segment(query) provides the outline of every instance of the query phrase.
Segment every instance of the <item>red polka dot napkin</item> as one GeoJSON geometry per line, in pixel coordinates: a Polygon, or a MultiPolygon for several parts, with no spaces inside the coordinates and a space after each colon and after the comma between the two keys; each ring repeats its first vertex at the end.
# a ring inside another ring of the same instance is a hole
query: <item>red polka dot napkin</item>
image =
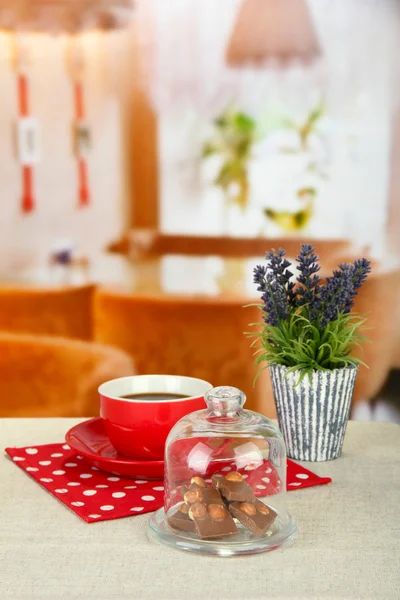
{"type": "MultiPolygon", "coordinates": [[[[76,453],[66,444],[50,444],[46,445],[20,448],[6,448],[6,452],[18,467],[23,470],[60,501],[88,523],[142,514],[156,510],[163,506],[163,482],[134,479],[130,479],[102,472],[76,453]]],[[[251,473],[246,472],[246,478],[260,495],[276,492],[280,484],[277,473],[268,460],[251,473]]],[[[287,460],[287,489],[292,490],[331,482],[330,478],[322,478],[300,465],[287,460]]]]}

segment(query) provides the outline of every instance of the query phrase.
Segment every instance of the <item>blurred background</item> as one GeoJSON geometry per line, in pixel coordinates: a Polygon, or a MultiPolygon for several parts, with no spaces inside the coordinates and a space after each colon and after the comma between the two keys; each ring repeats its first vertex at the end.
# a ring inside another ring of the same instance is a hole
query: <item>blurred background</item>
{"type": "Polygon", "coordinates": [[[285,247],[289,258],[296,258],[301,243],[314,243],[326,276],[340,262],[366,255],[373,263],[373,273],[359,294],[356,309],[368,317],[368,343],[361,356],[370,368],[360,368],[353,404],[353,419],[400,421],[400,2],[394,0],[118,0],[0,0],[0,416],[89,416],[98,414],[97,386],[104,380],[134,373],[170,373],[200,377],[216,385],[234,385],[246,391],[249,407],[270,416],[276,415],[267,371],[253,384],[255,373],[249,339],[244,334],[260,316],[256,308],[242,308],[258,300],[251,271],[269,249],[285,247]]]}

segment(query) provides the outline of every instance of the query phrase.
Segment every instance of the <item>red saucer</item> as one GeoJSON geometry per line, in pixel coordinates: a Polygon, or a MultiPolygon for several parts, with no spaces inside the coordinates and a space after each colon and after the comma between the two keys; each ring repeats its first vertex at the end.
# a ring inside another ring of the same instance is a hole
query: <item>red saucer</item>
{"type": "Polygon", "coordinates": [[[164,474],[164,461],[140,460],[129,459],[119,455],[111,443],[105,431],[103,418],[97,417],[81,423],[73,427],[66,434],[65,439],[69,446],[78,454],[83,456],[95,466],[103,471],[129,478],[162,479],[164,474]]]}

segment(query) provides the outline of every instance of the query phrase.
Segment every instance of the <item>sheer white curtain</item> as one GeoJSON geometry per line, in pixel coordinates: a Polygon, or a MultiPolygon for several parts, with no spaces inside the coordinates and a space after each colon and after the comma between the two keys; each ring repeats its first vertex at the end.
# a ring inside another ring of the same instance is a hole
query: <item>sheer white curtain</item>
{"type": "MultiPolygon", "coordinates": [[[[284,71],[278,68],[232,70],[225,65],[225,49],[242,0],[139,0],[137,12],[147,59],[144,70],[144,80],[160,119],[160,153],[162,209],[162,228],[169,231],[220,231],[223,214],[218,193],[210,184],[200,160],[201,146],[211,120],[233,100],[242,109],[257,115],[272,105],[282,105],[291,118],[300,118],[310,109],[321,90],[326,99],[328,111],[324,126],[329,156],[329,179],[321,188],[311,235],[354,237],[361,243],[382,243],[385,233],[391,139],[391,119],[399,100],[399,79],[400,1],[389,0],[309,0],[309,5],[322,49],[322,60],[310,70],[299,66],[284,71]]],[[[282,205],[282,199],[272,191],[266,200],[267,179],[275,177],[278,190],[279,178],[291,178],[283,162],[278,169],[272,168],[273,163],[265,156],[254,171],[250,208],[255,217],[248,221],[242,217],[235,225],[235,233],[257,233],[260,221],[259,203],[282,205]]]]}
{"type": "MultiPolygon", "coordinates": [[[[186,105],[199,111],[215,114],[233,99],[239,104],[250,104],[267,102],[274,94],[279,93],[287,100],[301,101],[302,93],[310,86],[309,69],[297,66],[283,72],[280,68],[252,69],[231,69],[225,63],[225,50],[239,10],[243,0],[138,0],[138,19],[143,19],[142,40],[147,49],[146,77],[154,104],[160,112],[175,111],[186,105]]],[[[312,78],[314,85],[325,88],[332,104],[341,107],[347,106],[360,93],[367,91],[370,100],[388,103],[395,99],[393,92],[398,92],[398,80],[395,81],[394,70],[399,67],[400,3],[396,0],[307,0],[309,5],[323,51],[323,58],[312,78]]]]}

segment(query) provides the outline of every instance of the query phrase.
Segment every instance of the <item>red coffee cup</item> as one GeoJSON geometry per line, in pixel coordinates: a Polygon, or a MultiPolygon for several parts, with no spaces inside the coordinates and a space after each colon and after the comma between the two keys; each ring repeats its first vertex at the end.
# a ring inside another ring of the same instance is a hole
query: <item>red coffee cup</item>
{"type": "Polygon", "coordinates": [[[204,394],[213,386],[209,383],[203,380],[190,377],[167,375],[138,375],[111,380],[102,384],[98,389],[100,397],[100,413],[104,420],[108,437],[119,454],[132,458],[146,460],[162,460],[164,456],[164,448],[166,439],[171,429],[177,421],[187,414],[205,408],[204,394]],[[156,400],[148,397],[157,394],[171,396],[161,400],[156,400]],[[137,395],[133,398],[127,398],[128,395],[137,395]],[[176,395],[185,397],[172,397],[176,395]]]}

